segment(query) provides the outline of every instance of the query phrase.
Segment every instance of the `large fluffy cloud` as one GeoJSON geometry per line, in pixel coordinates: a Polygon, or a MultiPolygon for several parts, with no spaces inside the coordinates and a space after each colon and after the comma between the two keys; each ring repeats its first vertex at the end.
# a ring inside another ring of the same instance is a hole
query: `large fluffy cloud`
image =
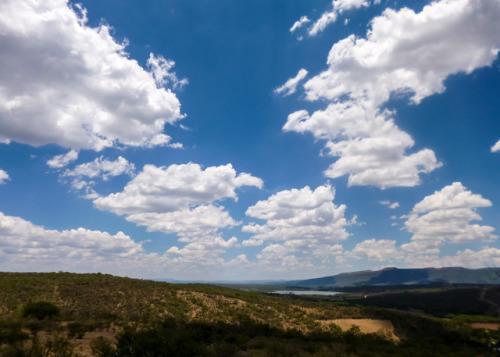
{"type": "Polygon", "coordinates": [[[185,259],[190,259],[204,250],[206,254],[219,253],[234,245],[234,238],[226,241],[220,236],[219,229],[234,226],[238,224],[223,207],[217,205],[220,201],[228,198],[237,199],[235,190],[243,186],[263,187],[262,180],[245,173],[237,174],[231,164],[203,169],[199,164],[189,163],[181,165],[172,165],[168,167],[158,167],[151,165],[144,166],[143,170],[126,185],[123,191],[105,196],[95,198],[94,203],[97,208],[113,212],[120,215],[125,215],[127,220],[146,227],[150,231],[160,231],[166,233],[177,233],[181,241],[189,244],[183,248],[173,247],[168,253],[185,255],[185,259]]]}
{"type": "Polygon", "coordinates": [[[330,185],[324,185],[312,190],[307,186],[301,189],[296,189],[281,191],[271,196],[266,200],[257,202],[254,206],[248,207],[246,215],[261,220],[265,220],[265,224],[259,224],[254,222],[243,227],[242,231],[254,234],[251,240],[242,242],[246,245],[258,245],[258,243],[271,240],[276,242],[264,247],[258,258],[264,264],[284,268],[290,265],[298,266],[310,266],[309,261],[313,256],[326,259],[320,252],[329,250],[333,246],[337,252],[339,247],[338,242],[347,239],[349,235],[345,228],[350,224],[345,217],[346,205],[337,205],[333,203],[335,191],[330,185]],[[300,259],[293,253],[297,252],[304,257],[300,259]]]}
{"type": "Polygon", "coordinates": [[[412,138],[396,126],[389,111],[380,111],[369,103],[363,103],[352,101],[332,103],[324,110],[317,111],[310,116],[308,112],[303,110],[290,114],[283,130],[303,133],[310,132],[317,138],[327,140],[326,149],[326,154],[340,158],[325,171],[326,176],[334,178],[348,175],[348,185],[371,185],[383,188],[395,186],[414,186],[420,183],[419,173],[428,173],[441,165],[437,160],[433,151],[427,149],[408,155],[406,151],[414,145],[412,138]]]}
{"type": "Polygon", "coordinates": [[[306,83],[307,95],[310,99],[324,98],[336,99],[344,95],[354,98],[368,98],[380,104],[386,101],[393,91],[408,91],[415,103],[432,94],[444,91],[443,82],[449,75],[460,72],[470,73],[477,68],[489,65],[496,59],[500,46],[500,24],[497,20],[500,13],[500,3],[496,0],[475,1],[471,0],[433,1],[419,13],[407,8],[397,11],[388,9],[380,16],[373,19],[366,38],[358,38],[353,35],[335,44],[330,51],[327,62],[329,66],[327,70],[306,83]]]}
{"type": "Polygon", "coordinates": [[[480,241],[491,241],[498,238],[492,234],[495,228],[488,226],[481,226],[477,224],[471,224],[471,222],[481,220],[481,216],[476,212],[476,208],[492,206],[491,202],[478,194],[474,194],[468,190],[459,182],[456,182],[426,197],[420,202],[415,205],[411,213],[405,223],[405,227],[409,232],[413,233],[412,241],[417,242],[426,242],[431,246],[439,245],[445,241],[452,243],[458,243],[480,241]]]}
{"type": "Polygon", "coordinates": [[[116,42],[110,34],[110,28],[104,24],[95,29],[87,26],[84,9],[79,16],[68,4],[66,0],[39,0],[27,1],[5,0],[0,2],[0,121],[0,142],[16,141],[36,146],[52,143],[70,148],[99,150],[114,145],[147,146],[168,144],[171,138],[163,133],[165,123],[173,123],[181,118],[179,101],[174,93],[163,87],[167,80],[173,85],[180,85],[174,74],[169,72],[174,63],[152,55],[149,64],[153,73],[144,70],[135,60],[129,59],[125,49],[125,44],[116,42]]]}
{"type": "Polygon", "coordinates": [[[346,205],[337,206],[333,202],[335,191],[329,184],[312,190],[307,186],[301,189],[296,189],[281,191],[264,201],[260,201],[248,208],[246,214],[251,217],[267,221],[263,226],[254,223],[244,227],[243,231],[254,233],[256,239],[273,240],[308,239],[327,240],[331,242],[337,242],[345,239],[349,236],[345,229],[348,224],[344,216],[346,205]]]}
{"type": "Polygon", "coordinates": [[[157,277],[161,278],[181,276],[187,279],[197,279],[211,277],[215,279],[223,275],[235,278],[241,277],[242,271],[249,264],[244,254],[232,260],[226,261],[217,256],[236,243],[236,237],[225,241],[221,238],[217,238],[203,244],[192,243],[181,249],[173,248],[164,254],[147,253],[141,243],[137,243],[129,236],[121,232],[115,234],[83,228],[61,230],[46,229],[21,218],[6,215],[0,212],[0,270],[5,271],[48,271],[101,272],[145,278],[157,277]],[[210,267],[208,275],[206,268],[210,267]]]}
{"type": "Polygon", "coordinates": [[[400,258],[400,253],[396,245],[396,241],[392,240],[383,240],[369,239],[357,244],[354,249],[347,253],[347,256],[352,258],[376,261],[383,262],[396,260],[400,258]]]}
{"type": "Polygon", "coordinates": [[[47,271],[68,270],[80,272],[97,271],[103,270],[123,274],[128,268],[128,273],[147,265],[148,260],[156,259],[156,254],[147,255],[144,251],[141,244],[135,242],[128,236],[121,232],[114,235],[105,232],[89,230],[82,228],[60,231],[54,230],[49,230],[18,217],[7,216],[0,212],[0,259],[2,270],[16,271],[37,270],[47,271]],[[126,269],[121,271],[116,267],[128,265],[126,269]]]}
{"type": "Polygon", "coordinates": [[[494,228],[489,226],[483,226],[471,222],[481,220],[481,216],[476,212],[477,208],[492,206],[490,201],[468,190],[459,182],[456,182],[426,197],[420,202],[415,205],[405,222],[405,229],[413,234],[411,242],[400,246],[406,257],[406,263],[412,266],[431,265],[440,261],[451,261],[452,258],[440,258],[440,248],[445,244],[455,244],[473,242],[492,242],[498,237],[493,234],[494,228]]]}
{"type": "Polygon", "coordinates": [[[381,240],[371,239],[360,242],[350,251],[345,252],[344,257],[357,260],[361,259],[393,264],[404,263],[409,267],[448,266],[462,266],[475,268],[495,265],[500,256],[500,250],[486,246],[476,251],[466,249],[453,256],[442,256],[442,247],[464,243],[490,243],[498,238],[493,234],[494,228],[489,226],[476,224],[472,221],[481,221],[481,216],[475,211],[479,208],[490,207],[492,203],[478,194],[473,193],[465,188],[460,182],[455,182],[427,196],[415,205],[410,213],[403,217],[405,221],[405,229],[412,234],[411,242],[397,246],[394,240],[381,240]],[[481,260],[474,261],[477,257],[481,260]]]}
{"type": "Polygon", "coordinates": [[[339,158],[325,173],[331,178],[349,174],[349,185],[372,185],[381,187],[400,186],[413,186],[420,183],[419,174],[430,172],[440,166],[433,151],[425,149],[412,153],[408,151],[415,145],[410,136],[402,131],[394,124],[393,113],[382,109],[393,93],[404,93],[410,96],[413,103],[418,103],[427,96],[445,91],[444,81],[448,76],[460,72],[470,73],[477,68],[491,64],[497,57],[500,46],[500,21],[500,3],[496,0],[475,1],[469,0],[433,1],[418,13],[406,8],[397,11],[388,9],[380,16],[373,19],[366,38],[358,38],[353,35],[335,44],[330,51],[327,62],[329,68],[304,84],[307,100],[325,99],[331,102],[327,109],[318,111],[311,115],[306,111],[299,111],[290,115],[284,129],[289,131],[310,132],[317,138],[327,140],[328,153],[339,158]]]}
{"type": "Polygon", "coordinates": [[[262,180],[245,173],[237,174],[231,164],[203,169],[200,165],[193,163],[178,165],[172,165],[168,167],[157,167],[153,165],[145,165],[142,172],[126,185],[123,191],[98,198],[93,202],[97,208],[113,212],[120,215],[128,215],[149,212],[160,213],[177,211],[184,208],[208,204],[226,198],[237,198],[235,190],[242,186],[249,186],[262,187],[262,180]]]}

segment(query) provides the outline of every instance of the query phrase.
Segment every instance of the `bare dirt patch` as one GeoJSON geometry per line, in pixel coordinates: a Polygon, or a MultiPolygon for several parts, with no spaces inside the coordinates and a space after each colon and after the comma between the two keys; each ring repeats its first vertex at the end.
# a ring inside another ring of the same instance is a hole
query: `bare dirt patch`
{"type": "Polygon", "coordinates": [[[498,330],[500,327],[500,323],[472,323],[469,325],[473,328],[477,329],[481,329],[498,330]]]}
{"type": "Polygon", "coordinates": [[[370,319],[335,319],[333,320],[321,320],[319,321],[323,327],[326,327],[333,323],[338,326],[344,331],[349,330],[353,325],[359,327],[360,331],[365,334],[372,333],[380,334],[387,337],[387,338],[396,342],[400,339],[395,335],[395,331],[392,322],[388,320],[370,319]]]}
{"type": "Polygon", "coordinates": [[[375,333],[381,330],[387,330],[394,334],[394,327],[391,322],[392,321],[387,320],[365,319],[336,319],[331,321],[340,327],[344,331],[349,329],[354,325],[359,327],[362,333],[375,333]]]}

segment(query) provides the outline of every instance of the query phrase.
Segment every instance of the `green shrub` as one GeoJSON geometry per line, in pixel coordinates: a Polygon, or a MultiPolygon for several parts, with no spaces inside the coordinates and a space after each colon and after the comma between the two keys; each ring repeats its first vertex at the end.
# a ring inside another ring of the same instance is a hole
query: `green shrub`
{"type": "Polygon", "coordinates": [[[11,344],[28,339],[28,335],[21,330],[21,326],[19,323],[13,322],[4,321],[0,321],[0,345],[4,343],[11,344]]]}
{"type": "Polygon", "coordinates": [[[47,317],[51,317],[58,316],[60,312],[60,310],[57,306],[52,303],[44,301],[29,303],[23,307],[22,316],[25,317],[34,317],[39,320],[43,320],[47,317]]]}

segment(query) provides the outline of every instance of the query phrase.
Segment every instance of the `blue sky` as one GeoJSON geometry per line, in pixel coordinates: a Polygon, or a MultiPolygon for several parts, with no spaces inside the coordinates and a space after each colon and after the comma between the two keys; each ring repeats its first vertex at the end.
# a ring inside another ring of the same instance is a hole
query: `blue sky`
{"type": "Polygon", "coordinates": [[[137,277],[188,280],[296,279],[391,266],[403,267],[460,266],[475,268],[500,265],[499,225],[500,129],[500,0],[453,0],[429,1],[342,0],[326,1],[243,0],[230,2],[219,0],[89,0],[76,3],[63,0],[28,1],[6,0],[0,6],[0,270],[100,272],[137,277]]]}

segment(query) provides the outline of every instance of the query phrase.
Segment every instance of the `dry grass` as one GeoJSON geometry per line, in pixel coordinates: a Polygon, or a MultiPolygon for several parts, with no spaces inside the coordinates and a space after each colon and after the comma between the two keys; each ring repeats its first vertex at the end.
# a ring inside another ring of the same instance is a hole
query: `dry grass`
{"type": "Polygon", "coordinates": [[[341,328],[344,332],[352,328],[352,326],[357,326],[362,333],[369,334],[378,334],[383,336],[392,341],[396,342],[400,339],[396,336],[394,327],[391,321],[387,320],[373,319],[366,319],[345,319],[323,320],[317,321],[320,322],[323,328],[327,328],[329,325],[334,324],[341,328]]]}
{"type": "Polygon", "coordinates": [[[471,323],[470,326],[475,329],[481,329],[498,330],[500,327],[500,323],[471,323]]]}

